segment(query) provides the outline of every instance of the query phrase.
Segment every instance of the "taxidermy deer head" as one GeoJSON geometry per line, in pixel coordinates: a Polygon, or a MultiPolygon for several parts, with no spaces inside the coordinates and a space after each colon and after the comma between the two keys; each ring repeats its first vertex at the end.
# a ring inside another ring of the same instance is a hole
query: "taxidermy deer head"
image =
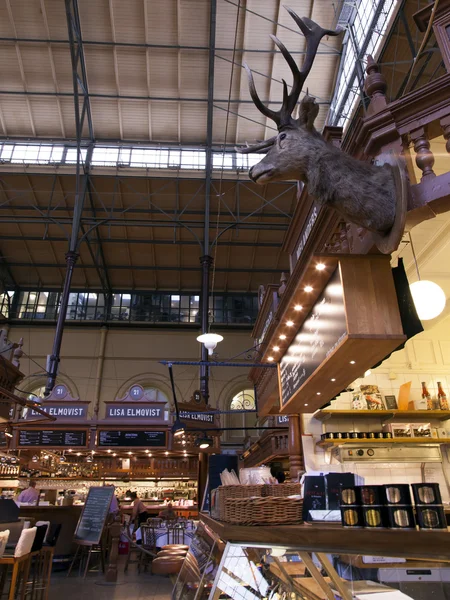
{"type": "Polygon", "coordinates": [[[385,233],[392,227],[395,216],[395,185],[390,165],[379,167],[355,159],[328,143],[313,127],[320,108],[307,92],[300,103],[298,118],[292,116],[305,81],[311,69],[320,42],[323,37],[339,35],[340,31],[325,30],[308,18],[300,18],[290,8],[285,7],[305,36],[307,43],[306,55],[301,71],[297,66],[296,62],[278,38],[271,36],[287,62],[293,74],[293,84],[290,93],[283,79],[283,102],[280,110],[274,111],[265,106],[258,96],[250,68],[244,64],[248,76],[250,93],[254,103],[261,113],[275,122],[279,133],[270,139],[255,145],[236,149],[242,153],[267,152],[266,156],[250,170],[249,176],[255,183],[264,184],[272,181],[299,180],[306,184],[309,192],[322,204],[329,205],[343,215],[347,220],[379,233],[385,233]]]}

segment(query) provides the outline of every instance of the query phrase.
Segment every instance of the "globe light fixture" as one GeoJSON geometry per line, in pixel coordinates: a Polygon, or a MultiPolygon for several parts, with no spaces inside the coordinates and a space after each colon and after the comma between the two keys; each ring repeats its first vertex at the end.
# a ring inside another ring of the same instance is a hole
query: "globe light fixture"
{"type": "Polygon", "coordinates": [[[219,342],[223,341],[223,336],[215,333],[206,333],[197,337],[197,341],[203,344],[208,350],[208,354],[212,356],[214,350],[219,342]]]}
{"type": "Polygon", "coordinates": [[[411,284],[410,288],[414,303],[419,319],[423,321],[433,319],[440,315],[444,309],[446,304],[446,297],[444,292],[440,286],[432,281],[424,280],[420,280],[411,284]]]}

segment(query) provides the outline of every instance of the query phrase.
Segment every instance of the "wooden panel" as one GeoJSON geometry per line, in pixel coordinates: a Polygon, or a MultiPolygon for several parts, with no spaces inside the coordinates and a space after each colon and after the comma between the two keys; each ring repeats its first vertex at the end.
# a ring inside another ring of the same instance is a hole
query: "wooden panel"
{"type": "Polygon", "coordinates": [[[350,383],[396,348],[406,338],[402,334],[385,339],[381,336],[368,336],[364,338],[347,336],[329,357],[321,365],[290,400],[284,406],[280,407],[280,414],[310,413],[320,408],[332,398],[339,394],[350,383]]]}
{"type": "Polygon", "coordinates": [[[340,257],[340,265],[349,334],[373,335],[377,334],[385,336],[403,334],[394,283],[390,263],[390,256],[369,256],[365,257],[340,257]]]}
{"type": "Polygon", "coordinates": [[[263,543],[270,547],[274,545],[288,546],[307,551],[366,555],[370,548],[370,555],[413,558],[418,559],[431,559],[448,560],[449,556],[448,551],[450,536],[448,531],[385,530],[379,529],[346,529],[339,526],[304,525],[274,526],[240,526],[219,522],[202,513],[201,520],[212,529],[225,541],[241,543],[263,543]]]}

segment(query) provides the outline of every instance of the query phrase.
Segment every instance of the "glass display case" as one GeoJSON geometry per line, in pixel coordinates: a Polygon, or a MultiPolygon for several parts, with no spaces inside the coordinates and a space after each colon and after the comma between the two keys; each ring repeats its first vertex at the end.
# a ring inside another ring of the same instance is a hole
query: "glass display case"
{"type": "Polygon", "coordinates": [[[450,569],[449,534],[446,530],[425,532],[415,531],[385,531],[347,530],[340,527],[291,526],[271,527],[236,527],[216,522],[208,518],[199,526],[199,533],[191,549],[194,558],[187,559],[175,586],[173,600],[218,600],[222,599],[245,600],[337,600],[448,600],[450,596],[450,569]],[[283,529],[291,531],[286,537],[286,544],[272,539],[282,537],[283,529]],[[234,541],[238,538],[252,537],[252,530],[255,541],[234,541]],[[266,536],[267,542],[259,541],[266,536]],[[298,536],[298,543],[292,542],[298,536]]]}

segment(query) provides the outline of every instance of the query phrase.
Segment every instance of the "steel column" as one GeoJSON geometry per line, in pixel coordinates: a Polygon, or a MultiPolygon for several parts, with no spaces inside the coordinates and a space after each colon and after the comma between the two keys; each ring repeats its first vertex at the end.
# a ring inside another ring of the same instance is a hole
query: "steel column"
{"type": "MultiPolygon", "coordinates": [[[[205,190],[204,228],[203,249],[203,255],[200,260],[202,267],[202,284],[200,297],[201,305],[201,328],[202,334],[207,333],[209,328],[209,295],[210,271],[213,260],[209,254],[210,250],[209,236],[210,234],[210,203],[212,172],[213,168],[212,162],[213,154],[212,149],[213,127],[214,76],[215,58],[216,18],[217,7],[216,0],[211,0],[210,5],[210,24],[209,47],[208,70],[208,99],[205,171],[206,171],[205,190]]],[[[208,405],[209,397],[209,366],[202,364],[200,367],[200,390],[204,400],[208,405]]],[[[201,356],[202,362],[208,362],[208,350],[202,344],[201,356]]]]}
{"type": "Polygon", "coordinates": [[[59,367],[61,346],[73,273],[78,257],[78,240],[81,223],[81,218],[88,185],[89,171],[94,145],[94,134],[89,100],[87,79],[77,0],[65,0],[65,5],[71,57],[76,133],[77,161],[76,165],[75,198],[72,221],[71,235],[66,260],[67,267],[53,344],[52,353],[47,359],[47,380],[43,396],[49,396],[55,385],[59,367]],[[88,147],[85,163],[83,164],[81,149],[84,125],[87,120],[90,143],[88,147]],[[80,107],[80,94],[82,98],[80,107]]]}

